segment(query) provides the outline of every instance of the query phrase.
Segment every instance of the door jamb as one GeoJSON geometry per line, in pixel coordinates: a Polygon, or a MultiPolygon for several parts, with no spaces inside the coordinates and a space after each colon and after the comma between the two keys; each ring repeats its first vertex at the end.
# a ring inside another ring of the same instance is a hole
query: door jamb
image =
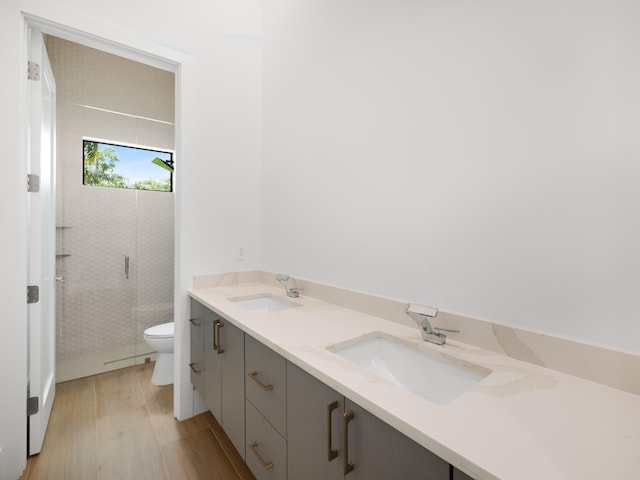
{"type": "MultiPolygon", "coordinates": [[[[101,36],[60,23],[31,13],[22,12],[24,33],[31,29],[122,57],[174,73],[175,77],[174,96],[175,113],[174,130],[174,150],[177,158],[182,158],[182,138],[181,121],[183,84],[182,79],[184,65],[193,63],[189,55],[157,44],[149,44],[149,48],[132,46],[136,44],[144,44],[150,42],[125,32],[100,28],[101,36]],[[152,52],[160,50],[160,54],[152,52]]],[[[181,204],[181,197],[178,177],[174,185],[174,238],[176,242],[174,257],[174,318],[181,318],[184,308],[178,297],[182,290],[179,254],[179,237],[177,228],[181,223],[181,214],[177,206],[181,204]]],[[[175,368],[174,395],[174,416],[179,419],[187,418],[193,414],[193,393],[185,395],[187,389],[183,387],[179,368],[175,368]]],[[[175,363],[179,362],[178,348],[181,340],[180,330],[176,327],[176,338],[175,363]]],[[[27,65],[28,53],[24,48],[23,53],[23,65],[27,65]]],[[[27,120],[29,113],[25,111],[27,120]]],[[[25,123],[24,129],[28,128],[25,123]]]]}

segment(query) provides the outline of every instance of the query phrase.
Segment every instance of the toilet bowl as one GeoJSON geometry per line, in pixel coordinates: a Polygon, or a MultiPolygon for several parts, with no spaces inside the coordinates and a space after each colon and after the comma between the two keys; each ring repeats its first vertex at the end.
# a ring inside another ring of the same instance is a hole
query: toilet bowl
{"type": "Polygon", "coordinates": [[[155,365],[151,381],[152,384],[157,386],[173,384],[174,378],[174,322],[169,322],[147,328],[144,332],[144,341],[149,347],[157,353],[155,365]]]}

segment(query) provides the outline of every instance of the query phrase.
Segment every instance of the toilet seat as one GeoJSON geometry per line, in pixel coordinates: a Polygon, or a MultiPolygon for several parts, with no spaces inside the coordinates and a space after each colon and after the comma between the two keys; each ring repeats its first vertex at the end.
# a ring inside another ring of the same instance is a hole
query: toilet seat
{"type": "Polygon", "coordinates": [[[144,331],[144,336],[150,338],[174,338],[174,322],[169,322],[167,323],[161,324],[150,327],[144,331]]]}

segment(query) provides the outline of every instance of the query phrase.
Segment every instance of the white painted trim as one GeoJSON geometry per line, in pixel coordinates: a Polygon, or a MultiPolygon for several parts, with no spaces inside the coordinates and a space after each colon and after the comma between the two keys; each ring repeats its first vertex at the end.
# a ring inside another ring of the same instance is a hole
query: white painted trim
{"type": "Polygon", "coordinates": [[[61,10],[42,4],[38,9],[45,9],[49,12],[34,13],[22,11],[23,16],[28,26],[43,33],[52,35],[134,61],[172,72],[177,72],[179,65],[187,59],[188,55],[119,29],[96,23],[95,19],[85,17],[76,11],[61,10]],[[91,25],[92,33],[85,31],[83,25],[91,25]]]}

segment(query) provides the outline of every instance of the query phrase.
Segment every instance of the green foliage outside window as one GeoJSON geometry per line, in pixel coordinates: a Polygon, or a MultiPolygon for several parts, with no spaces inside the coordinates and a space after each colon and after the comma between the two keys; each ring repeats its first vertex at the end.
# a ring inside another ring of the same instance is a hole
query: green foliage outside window
{"type": "Polygon", "coordinates": [[[84,140],[83,144],[84,170],[84,184],[94,186],[131,189],[162,191],[172,192],[172,184],[173,162],[171,153],[117,145],[112,145],[94,141],[84,140]],[[122,165],[120,155],[124,156],[125,160],[122,165]],[[134,180],[128,177],[135,176],[134,180]]]}

